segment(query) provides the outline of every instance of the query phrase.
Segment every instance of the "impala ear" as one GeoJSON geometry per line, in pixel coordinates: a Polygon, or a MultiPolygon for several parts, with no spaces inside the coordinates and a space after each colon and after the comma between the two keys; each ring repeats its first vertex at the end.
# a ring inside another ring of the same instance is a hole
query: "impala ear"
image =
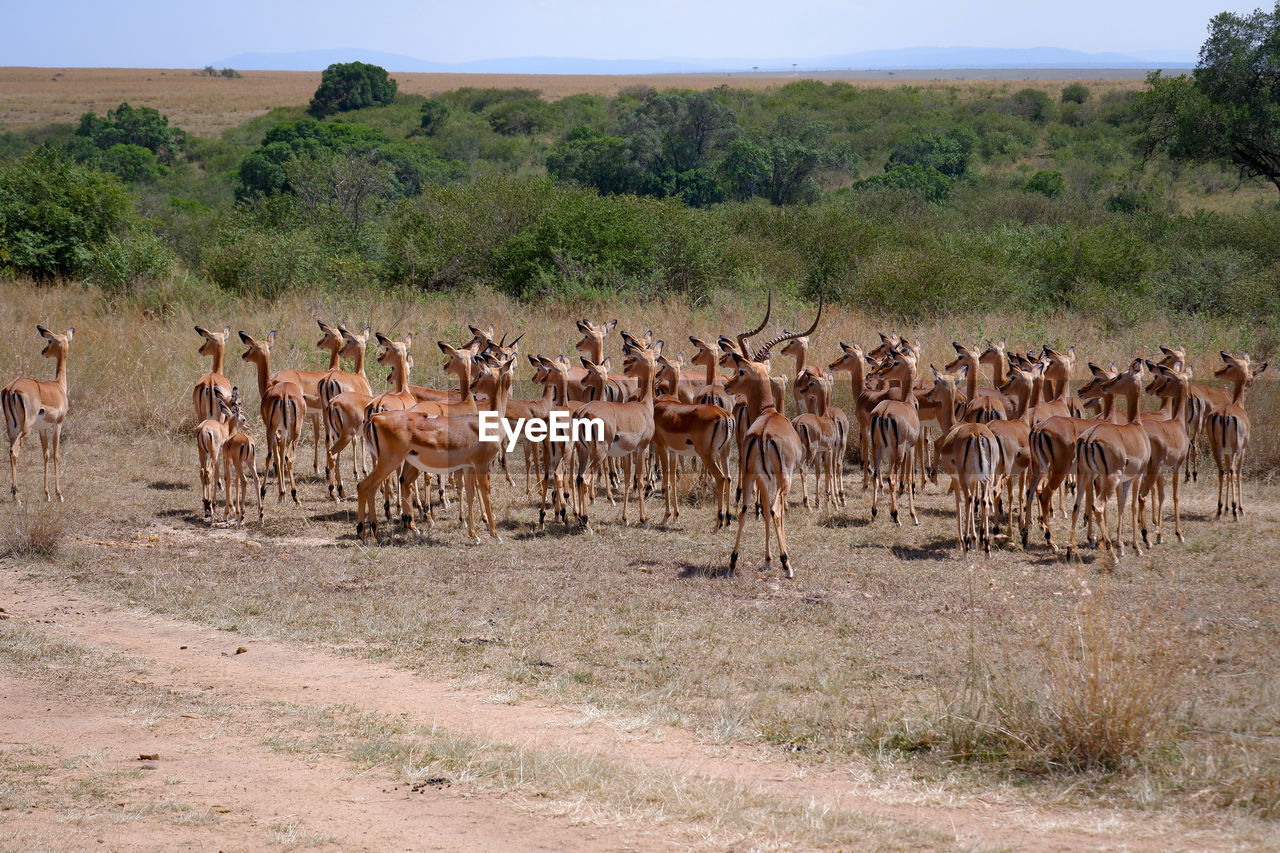
{"type": "Polygon", "coordinates": [[[195,331],[203,337],[207,339],[211,338],[211,334],[206,328],[197,325],[194,328],[195,331]]]}
{"type": "Polygon", "coordinates": [[[664,346],[664,340],[657,340],[653,345],[654,350],[656,355],[660,355],[662,353],[664,346]]]}
{"type": "Polygon", "coordinates": [[[585,356],[580,356],[580,359],[583,366],[589,370],[596,365],[585,356]]]}
{"type": "Polygon", "coordinates": [[[252,345],[252,339],[247,333],[242,330],[241,329],[238,333],[240,340],[246,345],[252,345]]]}
{"type": "Polygon", "coordinates": [[[332,332],[332,328],[322,321],[321,320],[317,320],[318,325],[322,332],[326,334],[330,334],[332,332]]]}
{"type": "Polygon", "coordinates": [[[269,333],[266,340],[267,340],[268,344],[273,344],[276,336],[276,330],[272,329],[269,333]]]}
{"type": "Polygon", "coordinates": [[[385,335],[381,332],[377,332],[375,336],[378,343],[385,348],[390,349],[392,341],[385,335]]]}
{"type": "Polygon", "coordinates": [[[935,380],[941,379],[941,375],[934,365],[930,363],[930,369],[935,380]]]}
{"type": "MultiPolygon", "coordinates": [[[[1261,373],[1264,372],[1267,367],[1268,363],[1264,362],[1252,370],[1252,375],[1256,376],[1261,373]]],[[[70,338],[70,335],[67,337],[70,338]]]]}
{"type": "MultiPolygon", "coordinates": [[[[72,341],[75,331],[74,327],[69,327],[65,336],[68,342],[72,341]]],[[[1259,373],[1260,371],[1254,371],[1259,373]]],[[[1265,367],[1265,364],[1262,366],[1265,367]]]]}
{"type": "Polygon", "coordinates": [[[1174,356],[1175,352],[1167,346],[1163,345],[1159,345],[1159,349],[1166,355],[1170,356],[1174,356]]]}
{"type": "Polygon", "coordinates": [[[458,351],[448,343],[443,341],[438,341],[437,344],[442,353],[452,356],[458,355],[458,351]]]}
{"type": "Polygon", "coordinates": [[[532,354],[528,354],[527,357],[530,364],[536,368],[541,366],[539,359],[539,357],[532,354]]]}
{"type": "Polygon", "coordinates": [[[570,362],[569,358],[562,354],[556,357],[555,361],[563,365],[568,366],[570,362]]]}
{"type": "Polygon", "coordinates": [[[584,334],[587,334],[590,330],[588,322],[585,320],[580,320],[576,322],[577,329],[584,334]]]}
{"type": "Polygon", "coordinates": [[[603,368],[608,372],[611,368],[611,357],[606,357],[600,365],[603,368]]]}
{"type": "Polygon", "coordinates": [[[957,341],[953,341],[952,344],[953,347],[958,354],[962,354],[964,352],[965,348],[963,344],[957,341]]]}
{"type": "Polygon", "coordinates": [[[43,337],[47,339],[52,340],[52,334],[47,328],[42,325],[37,325],[37,330],[39,334],[43,337]]]}
{"type": "Polygon", "coordinates": [[[1089,362],[1087,366],[1093,375],[1098,376],[1103,375],[1103,370],[1099,366],[1092,362],[1089,362]]]}
{"type": "Polygon", "coordinates": [[[605,324],[604,323],[606,333],[611,332],[616,328],[618,320],[614,319],[605,324]]]}
{"type": "Polygon", "coordinates": [[[1003,336],[999,341],[999,348],[1003,349],[1006,345],[1006,340],[1003,336]]]}

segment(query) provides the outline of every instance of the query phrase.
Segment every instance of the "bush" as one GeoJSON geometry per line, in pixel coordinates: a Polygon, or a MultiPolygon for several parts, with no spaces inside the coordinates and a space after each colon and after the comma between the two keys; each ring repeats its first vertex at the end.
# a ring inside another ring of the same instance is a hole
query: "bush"
{"type": "Polygon", "coordinates": [[[1046,93],[1037,89],[1024,88],[1013,95],[1010,100],[1011,108],[1014,113],[1036,123],[1041,124],[1045,123],[1053,117],[1054,107],[1052,100],[1046,93]]]}
{"type": "Polygon", "coordinates": [[[232,223],[220,230],[216,244],[205,251],[206,274],[222,289],[239,294],[274,298],[292,290],[308,286],[322,286],[327,283],[323,273],[324,261],[314,236],[305,230],[285,231],[273,228],[263,228],[243,223],[232,223]]]}
{"type": "Polygon", "coordinates": [[[971,155],[977,139],[976,134],[968,126],[959,125],[946,134],[922,134],[912,137],[908,142],[895,146],[889,158],[887,168],[898,164],[923,166],[933,169],[950,178],[961,178],[967,171],[971,155]]]}
{"type": "Polygon", "coordinates": [[[319,119],[339,112],[389,104],[394,101],[397,91],[397,84],[383,67],[360,62],[330,64],[322,74],[322,80],[309,105],[308,112],[319,119]]]}
{"type": "Polygon", "coordinates": [[[1062,89],[1060,101],[1064,104],[1070,103],[1079,104],[1083,104],[1089,99],[1090,93],[1088,87],[1081,83],[1072,83],[1062,89]]]}
{"type": "Polygon", "coordinates": [[[62,276],[72,276],[83,272],[93,260],[96,249],[114,232],[128,227],[130,215],[130,197],[117,177],[87,166],[73,163],[55,150],[40,147],[20,161],[0,163],[0,267],[41,281],[62,276]]]}
{"type": "Polygon", "coordinates": [[[152,233],[140,232],[122,237],[112,234],[96,252],[90,268],[90,279],[109,291],[116,292],[147,287],[151,283],[167,275],[172,267],[173,256],[165,242],[152,233]]]}
{"type": "Polygon", "coordinates": [[[171,165],[186,144],[186,133],[180,129],[170,127],[167,117],[150,107],[133,108],[126,101],[100,119],[92,110],[84,114],[76,131],[76,135],[98,149],[105,151],[121,144],[147,148],[162,164],[171,165]]]}
{"type": "Polygon", "coordinates": [[[1065,183],[1062,173],[1057,171],[1039,170],[1023,186],[1024,192],[1038,193],[1050,198],[1055,198],[1063,194],[1065,183]]]}
{"type": "Polygon", "coordinates": [[[857,182],[855,186],[862,189],[900,189],[934,204],[945,203],[950,193],[950,182],[946,175],[928,165],[898,163],[888,167],[884,173],[857,182]]]}
{"type": "Polygon", "coordinates": [[[163,174],[167,174],[168,170],[149,149],[136,145],[120,143],[111,147],[98,158],[98,163],[102,169],[113,174],[130,183],[140,183],[154,180],[163,174]]]}

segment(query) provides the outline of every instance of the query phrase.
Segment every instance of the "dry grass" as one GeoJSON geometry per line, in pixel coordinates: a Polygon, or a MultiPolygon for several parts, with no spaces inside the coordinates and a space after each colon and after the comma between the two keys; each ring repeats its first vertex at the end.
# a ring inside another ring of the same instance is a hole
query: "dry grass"
{"type": "Polygon", "coordinates": [[[35,558],[48,560],[54,557],[66,533],[67,522],[66,515],[61,505],[46,505],[41,503],[7,506],[0,517],[0,557],[35,558]]]}
{"type": "MultiPolygon", "coordinates": [[[[1182,491],[1187,543],[1170,542],[1103,575],[1093,551],[1069,566],[1035,545],[1027,554],[1006,545],[969,570],[954,547],[953,503],[934,487],[919,498],[920,528],[872,523],[853,470],[846,471],[850,505],[835,513],[809,513],[794,505],[787,519],[797,580],[759,572],[761,526],[751,519],[739,576],[723,576],[732,535],[710,533],[714,512],[706,501],[683,508],[680,524],[661,529],[616,524],[617,510],[598,503],[599,534],[532,529],[537,512],[519,487],[496,486],[495,507],[506,543],[471,547],[448,512],[421,544],[397,536],[368,549],[355,542],[352,504],[329,504],[316,478],[300,480],[301,507],[270,505],[265,526],[213,531],[199,519],[195,448],[187,432],[190,385],[204,368],[192,324],[280,330],[281,366],[316,366],[316,317],[416,335],[423,353],[436,338],[459,342],[469,321],[493,321],[501,330],[526,331],[523,352],[569,353],[573,317],[618,318],[621,329],[652,328],[674,348],[689,335],[737,331],[761,308],[720,296],[705,302],[528,307],[485,292],[423,300],[408,296],[304,295],[273,303],[219,301],[148,314],[137,308],[109,309],[87,290],[0,287],[0,332],[19,344],[0,352],[0,376],[50,369],[39,357],[34,322],[78,327],[69,369],[74,398],[63,465],[75,532],[50,567],[22,557],[21,565],[180,616],[243,632],[325,643],[441,677],[483,684],[498,694],[687,727],[709,742],[755,743],[806,764],[883,759],[934,786],[978,787],[1026,770],[1035,783],[1010,797],[1100,797],[1135,807],[1274,815],[1279,755],[1280,605],[1270,592],[1280,580],[1280,489],[1263,479],[1245,484],[1251,514],[1239,524],[1212,523],[1213,489],[1204,479],[1182,491]],[[981,716],[961,704],[976,654],[997,662],[1009,714],[981,716]],[[947,717],[983,719],[967,754],[984,760],[957,764],[962,736],[947,717]],[[1080,611],[1080,577],[1106,605],[1087,621],[1080,611]],[[1115,728],[1099,709],[1139,701],[1115,728]],[[997,750],[978,743],[1002,726],[1010,738],[997,750]],[[1062,775],[1066,768],[1118,767],[1124,771],[1062,775]]],[[[1005,336],[1013,344],[1077,344],[1084,360],[1121,361],[1165,341],[1185,341],[1204,377],[1217,350],[1257,341],[1257,329],[1153,322],[1113,333],[1070,315],[1032,319],[1009,315],[944,319],[915,330],[934,364],[949,356],[951,340],[1005,336]]],[[[846,306],[833,306],[812,344],[820,359],[833,358],[837,340],[871,341],[878,322],[846,306]]],[[[1272,384],[1260,380],[1253,394],[1255,464],[1275,464],[1277,401],[1272,384]]],[[[808,322],[805,305],[775,304],[778,325],[808,322]]],[[[254,400],[254,388],[236,347],[227,372],[254,400]]],[[[416,381],[443,382],[439,358],[419,357],[416,381]]],[[[35,454],[23,458],[20,477],[37,483],[35,454]]]]}
{"type": "MultiPolygon", "coordinates": [[[[245,71],[240,79],[200,76],[187,69],[112,69],[0,67],[0,131],[77,121],[90,108],[100,114],[126,100],[135,107],[150,106],[169,116],[171,122],[197,136],[213,137],[275,107],[307,104],[319,84],[320,72],[245,71]]],[[[537,89],[552,100],[575,94],[615,95],[625,88],[644,85],[657,88],[706,89],[723,85],[754,90],[775,88],[800,78],[777,74],[557,75],[435,74],[395,72],[401,93],[429,95],[462,87],[517,87],[537,89]]],[[[943,79],[859,78],[837,72],[806,74],[803,79],[838,80],[865,88],[895,88],[909,85],[952,88],[967,96],[1027,87],[1042,88],[1056,96],[1070,78],[1006,81],[943,79]]],[[[1114,89],[1135,90],[1144,85],[1140,79],[1082,80],[1097,93],[1114,89]]]]}
{"type": "Polygon", "coordinates": [[[1120,613],[1095,600],[1087,579],[1080,576],[1078,611],[1057,624],[1047,623],[1039,646],[1040,667],[1009,666],[1008,651],[972,649],[971,671],[962,693],[952,701],[941,725],[955,757],[968,761],[998,755],[1047,772],[1109,772],[1131,770],[1174,740],[1176,700],[1184,675],[1175,664],[1176,654],[1167,647],[1170,633],[1155,613],[1120,613]]]}

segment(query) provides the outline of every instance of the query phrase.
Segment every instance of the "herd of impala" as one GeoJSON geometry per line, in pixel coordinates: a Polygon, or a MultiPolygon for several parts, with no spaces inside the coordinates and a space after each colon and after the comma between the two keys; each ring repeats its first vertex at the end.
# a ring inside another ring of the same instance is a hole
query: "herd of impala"
{"type": "MultiPolygon", "coordinates": [[[[459,512],[475,542],[474,505],[477,494],[490,534],[497,538],[490,498],[490,471],[495,458],[506,468],[502,442],[481,440],[482,414],[520,424],[567,416],[598,420],[604,429],[561,443],[524,441],[526,495],[536,473],[540,528],[548,516],[591,530],[590,508],[602,483],[609,498],[621,487],[623,524],[634,489],[641,522],[657,468],[664,499],[663,523],[680,515],[677,491],[682,459],[695,456],[717,499],[715,531],[728,526],[737,505],[737,533],[728,564],[735,568],[748,511],[764,516],[765,563],[771,563],[771,534],[776,535],[782,570],[791,577],[784,521],[793,476],[799,472],[804,506],[845,506],[843,463],[854,432],[874,520],[885,488],[892,521],[899,524],[900,494],[916,524],[915,491],[943,472],[952,478],[959,548],[990,551],[991,529],[1004,514],[1010,540],[1026,545],[1035,509],[1047,544],[1056,552],[1052,521],[1066,515],[1066,494],[1074,493],[1067,552],[1075,550],[1082,509],[1089,543],[1096,543],[1094,526],[1115,560],[1123,555],[1123,516],[1128,503],[1133,549],[1162,539],[1166,472],[1171,474],[1174,532],[1181,542],[1180,481],[1196,476],[1196,441],[1206,439],[1219,470],[1218,515],[1242,516],[1241,467],[1251,434],[1244,394],[1265,365],[1223,351],[1216,375],[1228,388],[1194,385],[1184,349],[1162,347],[1159,359],[1136,358],[1124,369],[1088,364],[1092,379],[1074,392],[1069,384],[1076,358],[1074,349],[1006,352],[1003,339],[980,351],[955,342],[956,360],[921,376],[920,342],[885,334],[872,350],[841,342],[841,356],[824,369],[808,365],[808,339],[821,321],[822,303],[809,330],[779,334],[752,351],[747,341],[763,331],[771,315],[771,300],[758,327],[711,343],[692,336],[694,371],[663,355],[663,341],[622,332],[622,373],[613,373],[605,342],[617,324],[579,321],[581,367],[562,356],[526,355],[544,394],[534,401],[509,398],[520,341],[495,340],[492,324],[459,348],[438,342],[456,391],[410,385],[412,335],[396,340],[377,333],[378,363],[389,369],[390,391],[374,394],[364,367],[371,332],[319,324],[330,365],[326,371],[271,370],[275,331],[260,339],[241,331],[242,359],[255,369],[266,441],[264,475],[258,479],[256,442],[245,429],[244,396],[224,376],[224,357],[232,332],[196,327],[212,365],[193,388],[204,516],[214,522],[219,486],[225,493],[222,520],[243,524],[248,483],[253,480],[260,521],[269,475],[275,472],[279,500],[298,500],[293,463],[305,421],[311,422],[316,472],[323,442],[329,498],[346,497],[339,458],[350,447],[357,486],[357,535],[366,540],[377,534],[377,495],[389,520],[394,500],[406,530],[415,531],[415,512],[432,516],[429,475],[436,475],[442,505],[446,479],[458,490],[459,512]],[[851,374],[853,418],[831,403],[836,373],[851,374]],[[794,380],[770,374],[771,355],[795,358],[794,380]],[[1162,401],[1158,412],[1138,413],[1143,390],[1162,401]],[[992,370],[993,387],[979,385],[981,368],[992,370]],[[804,474],[811,466],[815,480],[812,504],[804,474]],[[788,386],[798,414],[784,414],[788,386]],[[1117,507],[1113,540],[1107,508],[1117,507]],[[737,453],[736,499],[730,459],[737,453]]],[[[10,450],[12,492],[16,502],[19,449],[34,430],[43,446],[46,500],[52,462],[55,495],[61,500],[59,440],[68,410],[67,357],[75,329],[59,334],[38,325],[56,369],[53,381],[19,378],[0,391],[10,450]]]]}

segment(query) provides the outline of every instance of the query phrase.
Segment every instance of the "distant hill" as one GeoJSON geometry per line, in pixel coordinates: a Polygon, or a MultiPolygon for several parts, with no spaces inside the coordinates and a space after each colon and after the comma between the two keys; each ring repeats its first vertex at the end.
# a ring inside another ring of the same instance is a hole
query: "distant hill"
{"type": "Polygon", "coordinates": [[[336,62],[363,61],[401,72],[547,74],[647,74],[746,71],[801,71],[996,68],[1181,68],[1194,66],[1195,56],[1191,51],[1157,51],[1134,54],[1092,53],[1053,47],[1011,48],[943,47],[917,47],[868,51],[824,57],[753,59],[746,58],[702,59],[612,60],[583,58],[519,57],[478,60],[460,63],[443,63],[392,53],[354,48],[329,49],[287,53],[244,53],[211,64],[243,70],[280,70],[319,71],[336,62]]]}

